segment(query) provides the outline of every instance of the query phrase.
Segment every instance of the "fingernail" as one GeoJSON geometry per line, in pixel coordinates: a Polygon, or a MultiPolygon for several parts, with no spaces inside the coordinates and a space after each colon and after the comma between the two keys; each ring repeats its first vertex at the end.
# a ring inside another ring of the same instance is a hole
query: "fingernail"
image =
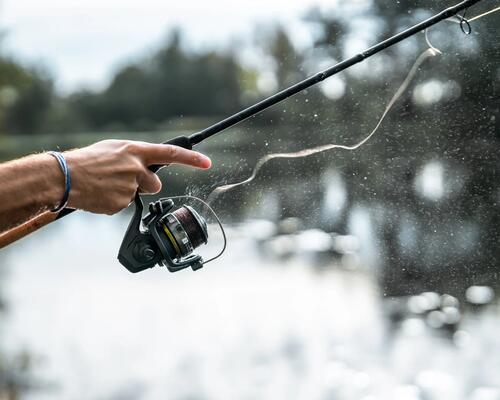
{"type": "Polygon", "coordinates": [[[202,168],[210,168],[212,163],[211,164],[211,159],[203,154],[200,153],[200,163],[202,168]]]}

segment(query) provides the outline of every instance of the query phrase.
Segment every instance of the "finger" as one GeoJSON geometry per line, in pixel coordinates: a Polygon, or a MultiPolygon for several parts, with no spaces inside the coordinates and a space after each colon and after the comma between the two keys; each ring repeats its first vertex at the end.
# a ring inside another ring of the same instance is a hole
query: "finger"
{"type": "Polygon", "coordinates": [[[162,185],[161,181],[158,176],[149,170],[145,170],[144,173],[138,176],[138,189],[140,193],[154,194],[160,192],[162,185]]]}
{"type": "Polygon", "coordinates": [[[177,146],[162,144],[152,144],[144,143],[140,145],[141,155],[147,166],[157,164],[165,165],[173,163],[182,164],[194,167],[206,169],[211,166],[211,160],[206,156],[198,152],[190,150],[177,146]]]}

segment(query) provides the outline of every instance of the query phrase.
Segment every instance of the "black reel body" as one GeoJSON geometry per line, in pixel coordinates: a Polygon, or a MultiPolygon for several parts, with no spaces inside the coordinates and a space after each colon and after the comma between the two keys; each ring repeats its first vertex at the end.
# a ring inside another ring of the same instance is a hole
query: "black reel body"
{"type": "Polygon", "coordinates": [[[149,213],[143,218],[143,203],[138,193],[135,198],[135,211],[124,238],[118,254],[118,260],[131,272],[135,273],[159,265],[166,266],[171,273],[190,267],[194,270],[202,268],[204,262],[201,256],[192,254],[195,249],[208,241],[208,230],[206,220],[192,207],[184,205],[174,210],[175,206],[174,201],[170,198],[163,198],[149,204],[149,213]]]}

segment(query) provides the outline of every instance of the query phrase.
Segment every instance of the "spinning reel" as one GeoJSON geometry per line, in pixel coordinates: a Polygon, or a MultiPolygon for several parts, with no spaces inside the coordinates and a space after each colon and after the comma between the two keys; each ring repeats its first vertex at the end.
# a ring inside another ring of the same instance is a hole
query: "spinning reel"
{"type": "Polygon", "coordinates": [[[180,196],[160,199],[155,202],[149,204],[149,212],[146,216],[142,217],[144,205],[138,193],[134,201],[136,209],[125,234],[117,259],[131,272],[136,273],[155,266],[155,265],[166,266],[170,272],[176,272],[189,267],[195,271],[203,267],[203,265],[221,256],[226,247],[226,237],[222,224],[217,216],[207,203],[196,197],[190,196],[180,196]],[[205,262],[200,255],[192,254],[194,250],[203,244],[207,244],[208,238],[208,229],[206,221],[195,209],[190,206],[184,205],[174,210],[175,206],[174,200],[182,198],[194,199],[202,203],[214,216],[220,227],[224,241],[223,249],[218,255],[205,262]]]}

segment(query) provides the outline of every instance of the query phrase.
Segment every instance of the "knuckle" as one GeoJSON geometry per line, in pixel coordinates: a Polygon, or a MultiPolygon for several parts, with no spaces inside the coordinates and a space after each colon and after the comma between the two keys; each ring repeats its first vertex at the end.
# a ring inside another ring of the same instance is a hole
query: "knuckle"
{"type": "Polygon", "coordinates": [[[173,159],[175,159],[179,157],[180,153],[180,149],[178,146],[168,145],[168,155],[173,159]]]}
{"type": "Polygon", "coordinates": [[[120,199],[130,200],[137,190],[138,186],[137,182],[133,179],[129,179],[129,180],[122,182],[115,192],[116,196],[116,202],[120,199]]]}
{"type": "Polygon", "coordinates": [[[120,163],[120,169],[121,179],[127,182],[132,181],[137,179],[137,177],[143,173],[145,169],[143,162],[137,157],[128,155],[127,157],[123,157],[120,163]]]}
{"type": "Polygon", "coordinates": [[[120,204],[120,210],[123,209],[127,208],[131,202],[131,199],[124,199],[120,204]]]}
{"type": "Polygon", "coordinates": [[[120,141],[118,141],[119,143],[119,152],[123,154],[137,154],[138,150],[138,145],[132,141],[124,140],[120,141]]]}
{"type": "Polygon", "coordinates": [[[116,200],[116,201],[113,208],[115,211],[115,213],[127,207],[130,203],[130,199],[125,197],[121,197],[116,200]]]}
{"type": "Polygon", "coordinates": [[[134,182],[130,184],[127,189],[127,196],[132,197],[136,192],[138,188],[138,185],[134,182]]]}
{"type": "Polygon", "coordinates": [[[102,213],[110,216],[115,214],[120,210],[117,205],[117,201],[114,199],[110,199],[106,204],[102,204],[100,208],[102,213]]]}
{"type": "Polygon", "coordinates": [[[144,173],[145,168],[143,164],[139,159],[134,157],[131,161],[130,164],[130,171],[136,175],[138,175],[142,173],[144,173]]]}
{"type": "Polygon", "coordinates": [[[192,160],[193,164],[197,165],[200,164],[201,164],[201,159],[202,161],[200,154],[199,154],[195,152],[194,152],[192,156],[192,160]]]}

